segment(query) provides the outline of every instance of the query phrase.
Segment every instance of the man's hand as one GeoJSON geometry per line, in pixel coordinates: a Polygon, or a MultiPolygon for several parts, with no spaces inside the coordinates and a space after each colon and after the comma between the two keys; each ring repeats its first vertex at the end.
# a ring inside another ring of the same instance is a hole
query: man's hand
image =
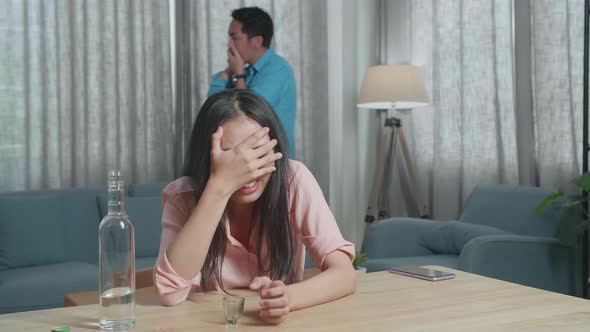
{"type": "Polygon", "coordinates": [[[258,290],[261,299],[259,303],[260,310],[259,315],[262,320],[271,324],[279,324],[285,320],[290,310],[287,292],[287,287],[281,280],[272,280],[265,276],[261,277],[256,277],[252,282],[249,287],[252,290],[258,290]]]}
{"type": "Polygon", "coordinates": [[[228,66],[220,73],[219,78],[225,79],[229,79],[232,75],[232,72],[229,66],[228,66]]]}
{"type": "Polygon", "coordinates": [[[230,40],[228,47],[227,54],[228,67],[232,73],[228,76],[243,74],[244,68],[244,62],[239,52],[234,46],[232,41],[230,40]]]}

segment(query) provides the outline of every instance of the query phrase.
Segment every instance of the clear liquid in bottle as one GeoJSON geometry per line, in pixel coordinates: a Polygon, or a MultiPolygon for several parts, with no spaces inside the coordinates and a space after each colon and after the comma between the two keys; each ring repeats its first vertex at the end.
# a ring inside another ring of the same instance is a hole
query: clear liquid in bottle
{"type": "Polygon", "coordinates": [[[107,325],[112,321],[121,322],[128,320],[133,319],[135,315],[133,308],[131,305],[135,303],[135,293],[130,287],[117,287],[105,291],[101,296],[101,325],[107,325]]]}

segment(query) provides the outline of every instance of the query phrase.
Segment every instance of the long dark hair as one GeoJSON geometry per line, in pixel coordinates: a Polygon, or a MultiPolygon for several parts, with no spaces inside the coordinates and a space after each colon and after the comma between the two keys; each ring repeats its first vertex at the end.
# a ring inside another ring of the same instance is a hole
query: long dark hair
{"type": "MultiPolygon", "coordinates": [[[[274,280],[282,280],[288,284],[294,281],[292,265],[293,245],[294,237],[289,221],[288,198],[288,181],[289,177],[288,154],[285,132],[277,116],[264,98],[249,90],[231,89],[220,92],[209,97],[202,106],[193,127],[184,168],[183,175],[191,178],[194,184],[196,202],[200,199],[210,176],[210,166],[211,136],[224,121],[243,114],[254,120],[263,127],[269,127],[269,138],[278,140],[274,150],[282,153],[283,157],[275,162],[276,171],[272,172],[264,192],[256,202],[256,214],[259,218],[257,245],[258,266],[260,271],[274,280]],[[262,266],[261,254],[263,236],[266,236],[266,251],[270,257],[270,265],[266,267],[262,266]]],[[[220,222],[215,231],[202,270],[202,288],[208,290],[214,277],[224,291],[221,275],[223,261],[227,244],[225,224],[220,222]]]]}

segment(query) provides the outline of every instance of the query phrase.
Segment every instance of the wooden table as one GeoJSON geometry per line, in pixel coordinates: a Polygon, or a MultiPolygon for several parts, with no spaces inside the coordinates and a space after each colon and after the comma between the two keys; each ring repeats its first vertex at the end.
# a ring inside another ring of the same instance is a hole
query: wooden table
{"type": "MultiPolygon", "coordinates": [[[[287,321],[278,326],[268,326],[257,319],[257,294],[243,290],[235,292],[246,296],[245,312],[236,330],[243,331],[271,330],[294,331],[469,331],[588,331],[590,327],[590,301],[527,287],[440,267],[433,268],[455,272],[458,276],[452,280],[432,282],[381,272],[359,276],[357,292],[353,295],[322,305],[290,313],[287,321]]],[[[137,304],[137,321],[134,331],[226,331],[222,311],[222,294],[212,293],[203,294],[199,293],[191,294],[188,301],[174,307],[161,307],[153,293],[153,288],[138,289],[137,304]]],[[[86,305],[73,307],[0,315],[0,331],[50,331],[53,326],[70,326],[72,331],[96,330],[97,326],[98,305],[86,305]]]]}
{"type": "MultiPolygon", "coordinates": [[[[137,271],[136,278],[136,296],[141,300],[145,298],[155,297],[156,295],[152,279],[152,269],[137,271]],[[145,288],[151,288],[149,289],[143,289],[145,288]]],[[[64,307],[83,305],[98,304],[98,291],[86,291],[82,292],[72,293],[64,295],[64,307]]],[[[310,268],[304,270],[303,279],[308,279],[320,273],[319,268],[310,268]]]]}

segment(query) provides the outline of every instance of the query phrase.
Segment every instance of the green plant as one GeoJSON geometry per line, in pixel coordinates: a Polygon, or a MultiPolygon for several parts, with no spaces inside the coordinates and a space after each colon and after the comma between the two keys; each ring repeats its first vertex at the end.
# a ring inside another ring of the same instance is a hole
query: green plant
{"type": "MultiPolygon", "coordinates": [[[[590,225],[590,221],[588,216],[588,212],[584,210],[583,205],[590,200],[589,197],[571,196],[567,196],[563,190],[559,189],[545,197],[543,201],[534,209],[534,214],[539,214],[550,206],[565,209],[562,220],[559,226],[558,237],[561,243],[568,245],[575,245],[582,234],[590,225]]],[[[577,188],[590,193],[590,171],[579,176],[574,182],[577,188]]]]}
{"type": "Polygon", "coordinates": [[[357,251],[355,255],[355,257],[352,263],[354,268],[357,269],[358,269],[359,265],[364,262],[368,260],[367,255],[359,251],[357,251]]]}

